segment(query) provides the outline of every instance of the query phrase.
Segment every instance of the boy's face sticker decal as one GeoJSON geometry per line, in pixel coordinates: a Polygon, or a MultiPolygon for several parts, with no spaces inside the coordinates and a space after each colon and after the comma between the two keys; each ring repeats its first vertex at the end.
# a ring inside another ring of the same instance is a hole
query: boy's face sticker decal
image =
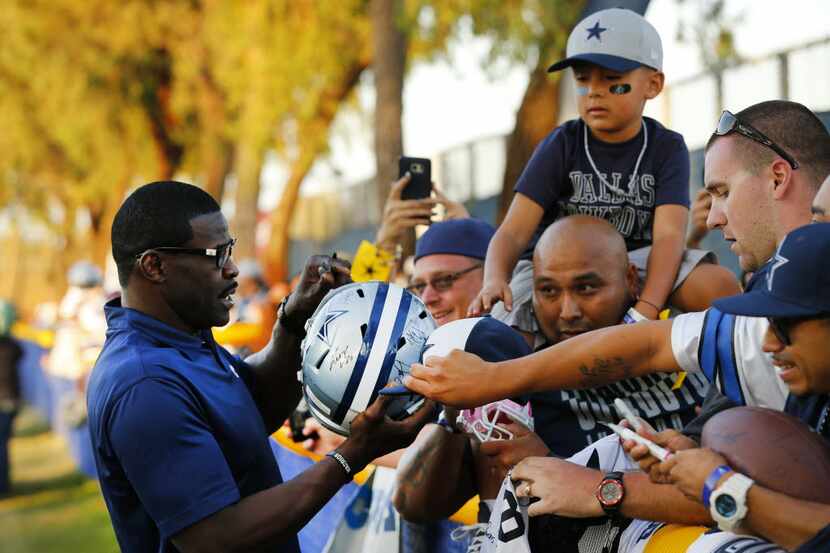
{"type": "MultiPolygon", "coordinates": [[[[610,86],[609,91],[611,94],[618,95],[624,95],[630,93],[632,89],[631,85],[627,83],[621,84],[615,84],[610,86]]],[[[579,85],[575,87],[577,96],[587,96],[589,92],[589,87],[579,85]]]]}
{"type": "Polygon", "coordinates": [[[631,85],[627,83],[622,84],[615,84],[610,87],[609,90],[610,93],[616,95],[621,95],[628,94],[631,90],[631,85]]]}

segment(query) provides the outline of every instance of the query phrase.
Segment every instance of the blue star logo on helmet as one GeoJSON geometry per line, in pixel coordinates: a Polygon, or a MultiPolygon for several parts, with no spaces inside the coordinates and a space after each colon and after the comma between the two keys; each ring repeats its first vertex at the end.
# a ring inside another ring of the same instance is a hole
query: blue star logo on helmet
{"type": "Polygon", "coordinates": [[[333,310],[325,315],[325,319],[318,332],[318,337],[328,344],[330,345],[329,340],[328,331],[329,333],[329,325],[335,320],[347,312],[347,310],[333,310]]]}
{"type": "Polygon", "coordinates": [[[419,357],[419,363],[422,363],[425,356],[428,350],[432,348],[436,344],[432,343],[426,343],[424,346],[422,351],[419,357]]]}
{"type": "Polygon", "coordinates": [[[587,36],[586,41],[594,37],[601,43],[601,33],[607,30],[607,28],[600,27],[600,23],[597,19],[597,21],[593,27],[586,29],[588,33],[588,38],[587,36]]]}

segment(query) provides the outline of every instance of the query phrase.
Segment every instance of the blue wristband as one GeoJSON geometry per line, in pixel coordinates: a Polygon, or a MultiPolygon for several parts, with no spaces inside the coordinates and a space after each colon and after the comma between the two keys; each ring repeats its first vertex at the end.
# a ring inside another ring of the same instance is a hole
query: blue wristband
{"type": "Polygon", "coordinates": [[[707,478],[704,484],[701,498],[704,505],[707,509],[710,507],[710,496],[721,477],[725,474],[732,471],[733,469],[726,465],[720,465],[713,470],[707,478]]]}

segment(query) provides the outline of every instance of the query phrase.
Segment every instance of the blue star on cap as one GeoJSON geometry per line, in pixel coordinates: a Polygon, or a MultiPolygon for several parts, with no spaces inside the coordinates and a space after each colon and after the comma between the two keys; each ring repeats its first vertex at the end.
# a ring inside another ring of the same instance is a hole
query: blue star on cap
{"type": "Polygon", "coordinates": [[[602,42],[601,41],[601,33],[607,30],[607,28],[599,27],[601,26],[598,20],[593,27],[586,29],[588,32],[588,36],[586,40],[590,40],[592,37],[596,37],[598,41],[602,42]]]}

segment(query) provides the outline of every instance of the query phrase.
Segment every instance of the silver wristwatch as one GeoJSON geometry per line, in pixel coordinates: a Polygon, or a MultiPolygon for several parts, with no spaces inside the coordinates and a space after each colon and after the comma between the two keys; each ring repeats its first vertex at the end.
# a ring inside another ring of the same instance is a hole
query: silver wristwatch
{"type": "Polygon", "coordinates": [[[749,488],[755,483],[751,478],[739,473],[735,473],[713,491],[710,497],[710,514],[721,530],[732,531],[736,529],[747,515],[748,510],[746,498],[749,488]]]}

